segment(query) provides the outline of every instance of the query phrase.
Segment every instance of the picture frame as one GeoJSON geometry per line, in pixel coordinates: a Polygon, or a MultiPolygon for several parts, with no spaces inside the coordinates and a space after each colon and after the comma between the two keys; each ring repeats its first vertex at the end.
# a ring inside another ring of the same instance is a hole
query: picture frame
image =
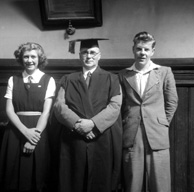
{"type": "Polygon", "coordinates": [[[64,29],[71,25],[76,28],[81,28],[98,27],[102,26],[102,7],[101,0],[39,0],[42,24],[44,29],[64,29]]]}

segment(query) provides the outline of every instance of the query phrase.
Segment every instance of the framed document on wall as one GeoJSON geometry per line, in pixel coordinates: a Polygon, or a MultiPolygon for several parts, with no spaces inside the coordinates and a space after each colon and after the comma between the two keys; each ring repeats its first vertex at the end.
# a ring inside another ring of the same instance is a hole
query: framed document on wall
{"type": "Polygon", "coordinates": [[[39,0],[43,28],[48,29],[63,29],[68,27],[69,23],[71,23],[74,27],[78,28],[82,28],[95,27],[102,26],[102,9],[101,0],[39,0]]]}

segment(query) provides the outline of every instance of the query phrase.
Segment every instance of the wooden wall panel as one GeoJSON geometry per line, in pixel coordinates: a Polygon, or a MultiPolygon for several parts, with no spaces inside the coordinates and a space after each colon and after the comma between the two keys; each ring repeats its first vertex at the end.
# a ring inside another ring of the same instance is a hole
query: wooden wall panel
{"type": "Polygon", "coordinates": [[[194,88],[192,87],[189,92],[189,115],[188,113],[189,121],[189,128],[188,145],[189,145],[188,148],[189,153],[188,156],[189,159],[188,160],[188,191],[193,192],[194,190],[194,88]]]}
{"type": "Polygon", "coordinates": [[[171,145],[170,152],[171,167],[171,181],[172,179],[171,183],[172,182],[171,184],[172,188],[172,192],[174,192],[175,181],[174,174],[172,174],[174,172],[175,166],[175,151],[173,150],[175,146],[174,144],[175,138],[175,132],[176,120],[175,122],[176,114],[171,123],[171,125],[169,130],[170,140],[170,147],[171,145]]]}
{"type": "MultiPolygon", "coordinates": [[[[194,192],[194,58],[188,58],[186,59],[154,59],[155,62],[162,65],[171,67],[175,76],[177,88],[179,99],[179,105],[176,113],[171,125],[169,132],[170,132],[171,152],[171,162],[172,184],[172,192],[194,192]]],[[[3,97],[5,93],[8,78],[12,75],[18,73],[22,71],[21,67],[15,63],[15,60],[11,59],[0,59],[0,141],[2,136],[5,126],[1,126],[6,122],[5,109],[5,101],[3,97]]],[[[71,73],[81,68],[79,60],[58,60],[49,60],[49,64],[44,71],[49,74],[55,78],[56,82],[65,74],[71,73]]],[[[133,63],[133,59],[102,59],[100,62],[101,67],[107,70],[112,72],[117,73],[121,70],[132,65],[133,63]]]]}
{"type": "Polygon", "coordinates": [[[5,113],[5,100],[4,96],[6,91],[6,85],[0,85],[0,124],[2,122],[6,122],[7,121],[5,113]]]}
{"type": "Polygon", "coordinates": [[[172,183],[173,191],[180,192],[187,191],[188,187],[187,179],[188,171],[187,167],[188,157],[189,144],[188,140],[189,132],[189,122],[188,120],[189,112],[188,108],[189,104],[189,88],[185,87],[178,87],[177,91],[178,91],[179,100],[179,104],[174,118],[174,123],[172,129],[173,127],[173,132],[170,132],[171,148],[171,166],[173,167],[172,172],[172,178],[173,182],[172,183]]]}

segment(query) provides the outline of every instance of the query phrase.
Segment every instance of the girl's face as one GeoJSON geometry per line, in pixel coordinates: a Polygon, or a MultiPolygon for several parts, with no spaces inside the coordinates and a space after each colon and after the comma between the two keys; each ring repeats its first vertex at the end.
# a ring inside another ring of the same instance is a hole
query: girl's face
{"type": "Polygon", "coordinates": [[[39,58],[36,50],[32,50],[30,51],[25,51],[23,55],[23,65],[25,69],[28,74],[33,74],[36,69],[38,68],[39,58]]]}

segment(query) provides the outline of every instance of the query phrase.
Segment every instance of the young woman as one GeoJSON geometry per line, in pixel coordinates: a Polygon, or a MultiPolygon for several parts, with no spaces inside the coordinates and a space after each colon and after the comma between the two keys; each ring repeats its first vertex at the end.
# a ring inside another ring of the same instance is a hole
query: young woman
{"type": "Polygon", "coordinates": [[[5,96],[6,100],[6,112],[10,121],[4,135],[0,157],[0,178],[1,190],[8,191],[41,191],[45,188],[46,184],[49,159],[49,153],[47,132],[46,128],[56,88],[55,82],[53,78],[40,71],[48,62],[43,49],[39,44],[33,43],[27,43],[21,45],[14,53],[16,60],[25,68],[21,75],[11,76],[8,82],[7,91],[5,96]]]}

